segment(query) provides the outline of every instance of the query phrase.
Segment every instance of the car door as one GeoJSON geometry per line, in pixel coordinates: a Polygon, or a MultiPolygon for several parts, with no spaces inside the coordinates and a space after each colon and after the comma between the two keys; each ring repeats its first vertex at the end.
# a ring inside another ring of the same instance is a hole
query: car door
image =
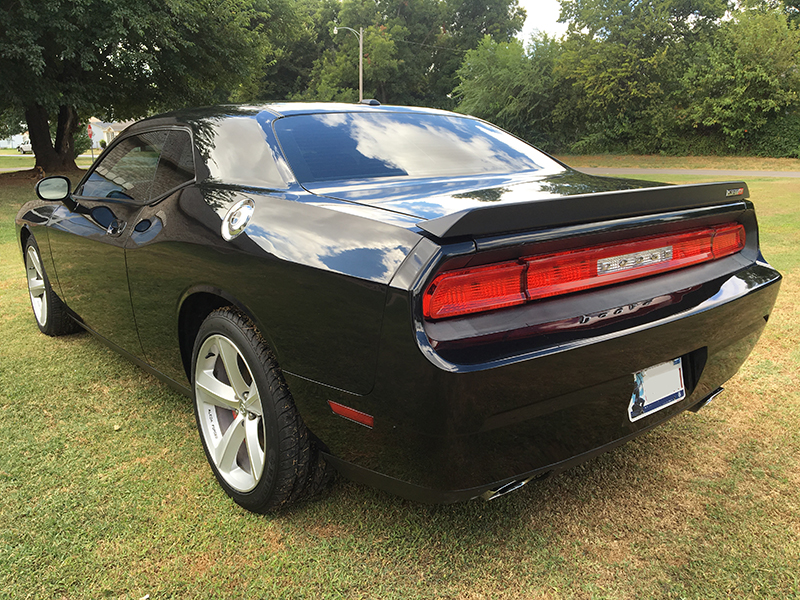
{"type": "Polygon", "coordinates": [[[198,227],[193,215],[197,212],[216,216],[193,184],[196,180],[192,139],[188,130],[172,129],[162,150],[151,191],[153,200],[138,213],[126,245],[126,263],[132,303],[137,329],[146,361],[165,375],[178,381],[185,376],[179,345],[177,314],[180,299],[190,283],[208,275],[203,262],[203,246],[218,237],[219,225],[212,232],[206,227],[198,227]]]}
{"type": "Polygon", "coordinates": [[[152,200],[154,177],[161,153],[170,132],[166,129],[125,136],[117,141],[93,167],[72,195],[73,207],[59,206],[53,215],[48,233],[56,272],[62,294],[69,307],[78,314],[88,327],[120,348],[139,358],[143,358],[132,307],[126,266],[125,245],[133,230],[143,206],[152,200]]]}

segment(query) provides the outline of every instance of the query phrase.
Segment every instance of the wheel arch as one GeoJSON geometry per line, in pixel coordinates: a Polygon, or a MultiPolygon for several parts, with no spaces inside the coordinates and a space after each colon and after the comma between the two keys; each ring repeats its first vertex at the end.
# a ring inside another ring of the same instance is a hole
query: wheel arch
{"type": "Polygon", "coordinates": [[[25,247],[29,238],[33,237],[33,234],[27,224],[23,224],[20,229],[19,236],[19,242],[21,254],[24,261],[25,253],[25,247]]]}
{"type": "Polygon", "coordinates": [[[232,306],[239,310],[253,322],[261,335],[274,354],[278,356],[277,350],[272,340],[259,321],[246,305],[224,290],[210,286],[199,286],[189,291],[181,300],[178,315],[178,326],[179,344],[182,362],[187,378],[191,382],[191,366],[194,343],[203,322],[212,311],[225,307],[232,306]]]}

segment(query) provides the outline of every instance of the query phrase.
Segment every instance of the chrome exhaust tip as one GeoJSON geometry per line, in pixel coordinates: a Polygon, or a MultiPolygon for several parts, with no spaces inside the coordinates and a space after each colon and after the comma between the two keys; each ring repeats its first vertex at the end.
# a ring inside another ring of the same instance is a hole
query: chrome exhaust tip
{"type": "Polygon", "coordinates": [[[517,490],[519,489],[533,479],[533,477],[522,480],[516,480],[503,485],[496,489],[485,491],[480,497],[485,500],[489,501],[517,490]]]}
{"type": "Polygon", "coordinates": [[[724,391],[724,387],[719,387],[705,398],[699,402],[688,409],[693,412],[696,413],[701,409],[707,405],[724,391]]]}

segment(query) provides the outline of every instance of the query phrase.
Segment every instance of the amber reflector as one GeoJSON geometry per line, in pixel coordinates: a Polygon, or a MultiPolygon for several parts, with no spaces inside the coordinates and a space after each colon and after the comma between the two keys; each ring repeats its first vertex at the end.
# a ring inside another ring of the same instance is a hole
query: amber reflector
{"type": "Polygon", "coordinates": [[[423,315],[429,319],[438,319],[463,315],[522,304],[528,301],[596,288],[678,269],[721,258],[741,251],[745,245],[745,232],[742,224],[729,224],[723,226],[652,236],[541,255],[535,255],[493,265],[449,271],[439,274],[428,287],[423,296],[423,315]]]}

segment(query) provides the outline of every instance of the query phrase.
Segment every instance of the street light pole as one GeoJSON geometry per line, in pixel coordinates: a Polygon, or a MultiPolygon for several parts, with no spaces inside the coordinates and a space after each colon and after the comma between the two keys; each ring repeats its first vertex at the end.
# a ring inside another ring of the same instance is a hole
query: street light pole
{"type": "Polygon", "coordinates": [[[360,27],[358,32],[351,28],[342,26],[342,27],[335,26],[333,30],[334,35],[337,35],[339,29],[343,29],[348,30],[354,33],[358,39],[359,43],[359,104],[363,99],[363,27],[360,27]]]}
{"type": "Polygon", "coordinates": [[[358,36],[359,42],[359,103],[361,103],[363,99],[363,27],[360,27],[358,36]]]}

